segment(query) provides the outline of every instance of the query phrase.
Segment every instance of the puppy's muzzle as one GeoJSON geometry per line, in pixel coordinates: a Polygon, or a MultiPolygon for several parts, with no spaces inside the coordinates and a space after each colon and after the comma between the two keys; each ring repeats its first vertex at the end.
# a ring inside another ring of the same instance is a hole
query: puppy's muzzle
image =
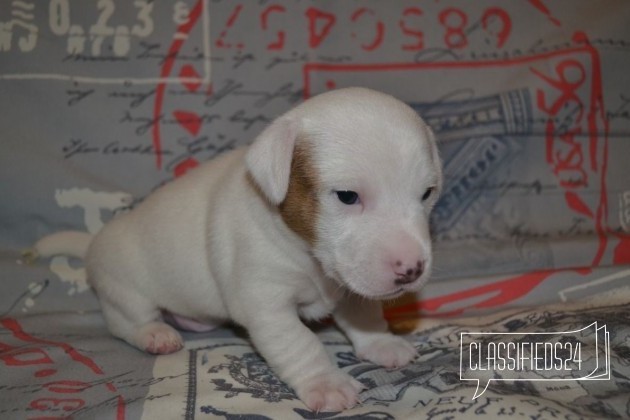
{"type": "Polygon", "coordinates": [[[400,232],[387,241],[390,245],[385,253],[386,256],[384,260],[385,265],[383,266],[385,277],[389,279],[388,287],[395,288],[400,288],[404,286],[410,287],[414,283],[418,281],[425,272],[427,268],[427,254],[420,242],[415,238],[405,233],[400,232]]]}
{"type": "Polygon", "coordinates": [[[395,264],[394,271],[397,277],[395,278],[394,283],[396,285],[401,286],[413,283],[421,276],[424,270],[424,263],[420,260],[416,261],[415,267],[413,267],[406,265],[401,261],[397,260],[395,264]]]}

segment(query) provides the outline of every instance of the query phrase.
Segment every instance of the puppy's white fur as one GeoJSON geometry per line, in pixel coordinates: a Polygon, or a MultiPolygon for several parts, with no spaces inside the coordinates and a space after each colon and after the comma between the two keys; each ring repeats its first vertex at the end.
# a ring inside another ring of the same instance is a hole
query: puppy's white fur
{"type": "MultiPolygon", "coordinates": [[[[339,327],[348,335],[360,357],[388,367],[405,365],[415,357],[415,349],[404,340],[388,333],[378,299],[392,298],[421,287],[429,275],[432,257],[427,218],[442,184],[441,168],[432,132],[408,106],[390,96],[366,89],[352,88],[329,92],[308,100],[273,122],[249,148],[237,149],[203,165],[155,192],[134,210],[110,222],[91,242],[85,259],[90,283],[97,291],[110,332],[140,349],[154,353],[169,353],[181,349],[183,340],[177,331],[162,321],[160,309],[210,324],[230,319],[246,327],[256,348],[277,373],[312,410],[339,410],[355,404],[362,385],[332,365],[320,341],[299,319],[319,319],[332,313],[339,327]],[[305,196],[317,207],[296,218],[312,228],[308,237],[289,226],[279,209],[288,197],[296,149],[304,150],[313,181],[305,196]],[[335,192],[353,190],[359,195],[355,204],[343,204],[335,192]]],[[[54,254],[50,241],[44,240],[43,254],[54,254]]],[[[59,248],[73,254],[71,245],[59,248]]]]}

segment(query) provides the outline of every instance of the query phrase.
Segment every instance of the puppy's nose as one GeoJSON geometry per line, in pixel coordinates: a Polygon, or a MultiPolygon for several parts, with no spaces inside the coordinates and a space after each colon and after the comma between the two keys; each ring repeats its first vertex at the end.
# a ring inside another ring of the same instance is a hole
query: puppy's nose
{"type": "Polygon", "coordinates": [[[424,263],[419,259],[412,263],[406,263],[400,260],[396,260],[394,264],[394,271],[397,277],[393,282],[397,285],[403,285],[407,284],[412,283],[418,279],[422,275],[424,268],[424,263]]]}

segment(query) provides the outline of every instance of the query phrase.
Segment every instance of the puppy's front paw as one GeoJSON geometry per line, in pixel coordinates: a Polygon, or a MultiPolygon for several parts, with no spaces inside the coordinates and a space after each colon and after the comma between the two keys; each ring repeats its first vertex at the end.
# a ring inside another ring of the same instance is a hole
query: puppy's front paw
{"type": "Polygon", "coordinates": [[[147,324],[138,329],[136,339],[140,348],[151,354],[168,354],[173,353],[183,348],[183,340],[180,334],[172,327],[162,322],[153,322],[148,324],[147,324]]]}
{"type": "Polygon", "coordinates": [[[388,368],[395,368],[404,366],[410,363],[417,355],[417,351],[414,346],[403,338],[388,334],[377,338],[361,346],[356,349],[357,355],[360,358],[388,368]]]}
{"type": "Polygon", "coordinates": [[[296,387],[296,391],[299,397],[306,405],[310,409],[317,412],[326,411],[340,411],[351,408],[357,404],[358,400],[358,393],[364,388],[363,385],[350,376],[340,371],[335,371],[313,377],[296,387]]]}

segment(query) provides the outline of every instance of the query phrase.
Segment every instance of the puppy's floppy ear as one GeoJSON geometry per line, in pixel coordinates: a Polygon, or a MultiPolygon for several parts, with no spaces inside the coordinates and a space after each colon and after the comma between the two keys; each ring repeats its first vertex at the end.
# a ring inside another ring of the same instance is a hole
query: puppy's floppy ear
{"type": "Polygon", "coordinates": [[[298,130],[297,123],[285,117],[281,117],[276,120],[261,133],[250,147],[245,157],[248,170],[257,184],[272,204],[279,205],[284,199],[287,193],[289,182],[292,159],[298,130]]]}

